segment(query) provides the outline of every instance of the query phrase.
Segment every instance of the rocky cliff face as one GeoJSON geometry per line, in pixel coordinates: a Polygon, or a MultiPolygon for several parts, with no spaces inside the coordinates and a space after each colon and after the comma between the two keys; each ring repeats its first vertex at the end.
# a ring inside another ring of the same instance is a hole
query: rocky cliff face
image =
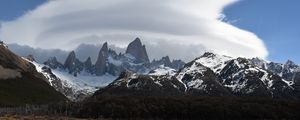
{"type": "Polygon", "coordinates": [[[64,64],[64,69],[66,69],[70,72],[68,73],[75,75],[73,76],[77,76],[77,74],[79,74],[84,68],[84,64],[76,58],[76,55],[74,51],[72,51],[68,56],[64,64]]]}
{"type": "Polygon", "coordinates": [[[48,60],[43,63],[44,64],[49,66],[50,68],[55,69],[63,69],[64,67],[64,65],[57,61],[56,57],[50,57],[48,60]]]}
{"type": "Polygon", "coordinates": [[[233,93],[237,95],[246,96],[259,96],[280,97],[286,97],[281,95],[285,94],[289,94],[289,93],[292,89],[288,84],[284,83],[284,81],[278,76],[272,73],[256,67],[252,64],[250,60],[243,58],[236,58],[238,59],[231,60],[220,73],[220,76],[223,80],[223,84],[229,88],[230,88],[233,93]],[[281,89],[278,91],[283,91],[280,93],[273,91],[275,89],[281,89]],[[285,87],[283,89],[279,86],[281,86],[285,87]]]}
{"type": "Polygon", "coordinates": [[[93,65],[90,57],[88,57],[86,61],[83,63],[85,67],[85,70],[90,73],[92,73],[93,69],[93,65]]]}
{"type": "MultiPolygon", "coordinates": [[[[293,62],[294,61],[289,60],[284,64],[271,62],[263,61],[265,60],[254,58],[256,59],[252,59],[252,61],[256,66],[260,68],[271,72],[275,74],[281,78],[284,82],[294,89],[293,92],[293,94],[299,98],[300,96],[300,67],[293,62]]],[[[285,83],[283,83],[279,85],[283,85],[285,83]]]]}
{"type": "Polygon", "coordinates": [[[108,47],[107,43],[104,43],[98,55],[98,58],[95,65],[96,71],[95,70],[96,75],[101,76],[99,75],[104,75],[107,71],[108,67],[107,69],[108,65],[107,67],[108,53],[108,47]]]}
{"type": "Polygon", "coordinates": [[[154,60],[150,63],[150,67],[153,71],[154,70],[161,67],[162,64],[165,68],[166,67],[171,68],[177,70],[178,70],[183,67],[185,63],[183,61],[179,60],[173,60],[172,63],[169,57],[170,56],[165,56],[158,60],[154,60]]]}
{"type": "Polygon", "coordinates": [[[184,62],[180,60],[174,60],[171,62],[170,58],[167,56],[159,60],[155,60],[150,63],[145,46],[141,42],[139,38],[137,38],[129,44],[127,48],[126,53],[122,54],[122,53],[118,54],[113,50],[108,48],[108,43],[104,43],[98,54],[98,57],[96,63],[92,65],[91,58],[89,58],[84,62],[79,61],[76,57],[75,51],[70,52],[63,66],[58,62],[55,57],[51,58],[43,64],[47,65],[53,69],[64,69],[68,71],[75,76],[80,73],[85,72],[89,73],[92,75],[102,76],[108,74],[115,76],[118,76],[121,72],[126,71],[130,71],[136,73],[145,74],[152,70],[156,69],[162,65],[177,70],[184,66],[184,62]]]}
{"type": "Polygon", "coordinates": [[[131,55],[137,59],[133,62],[138,63],[144,62],[145,63],[149,63],[149,60],[145,45],[142,45],[141,40],[138,38],[137,37],[134,41],[129,44],[127,48],[126,53],[127,54],[131,55]]]}
{"type": "Polygon", "coordinates": [[[176,75],[176,76],[178,80],[183,82],[186,86],[186,90],[187,94],[194,95],[200,95],[219,96],[227,96],[232,94],[220,83],[220,79],[218,77],[211,69],[204,66],[196,60],[193,61],[186,64],[176,75]]]}

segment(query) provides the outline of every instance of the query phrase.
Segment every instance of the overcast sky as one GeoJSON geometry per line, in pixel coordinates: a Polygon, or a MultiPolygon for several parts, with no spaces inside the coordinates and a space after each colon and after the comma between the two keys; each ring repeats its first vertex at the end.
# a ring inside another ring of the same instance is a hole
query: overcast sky
{"type": "MultiPolygon", "coordinates": [[[[263,41],[254,33],[233,26],[230,22],[234,22],[235,20],[226,21],[226,16],[223,11],[224,8],[239,1],[234,0],[217,0],[217,2],[213,0],[53,0],[41,2],[40,0],[31,0],[39,6],[32,6],[32,8],[18,16],[12,16],[13,19],[2,19],[0,33],[0,38],[7,43],[14,43],[48,49],[54,49],[72,50],[82,43],[89,44],[101,44],[106,41],[110,44],[123,48],[130,42],[137,37],[141,38],[143,43],[146,44],[150,58],[156,58],[168,55],[172,58],[178,58],[186,60],[190,60],[201,55],[205,51],[211,51],[232,56],[255,57],[267,58],[269,52],[263,41]]],[[[10,0],[3,0],[0,5],[5,5],[5,1],[9,3],[10,0]]]]}

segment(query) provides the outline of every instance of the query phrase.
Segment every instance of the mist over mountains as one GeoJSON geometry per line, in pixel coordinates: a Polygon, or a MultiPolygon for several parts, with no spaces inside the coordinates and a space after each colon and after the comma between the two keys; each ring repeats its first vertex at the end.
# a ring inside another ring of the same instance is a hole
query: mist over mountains
{"type": "Polygon", "coordinates": [[[98,49],[91,45],[82,45],[78,47],[79,48],[68,53],[62,62],[58,60],[54,52],[54,56],[49,56],[47,60],[43,62],[35,61],[36,56],[30,56],[33,64],[37,67],[38,71],[45,75],[49,80],[48,82],[58,91],[62,93],[72,100],[80,100],[86,97],[91,95],[100,88],[104,87],[110,83],[118,77],[122,72],[126,71],[141,74],[149,74],[149,73],[158,75],[167,74],[171,74],[175,71],[179,70],[185,63],[181,60],[172,60],[169,56],[165,56],[159,59],[150,60],[148,54],[146,47],[138,37],[135,40],[128,44],[127,48],[122,52],[117,53],[114,49],[110,47],[109,43],[106,42],[100,47],[98,49]],[[91,56],[95,56],[96,60],[93,61],[91,56]],[[80,60],[78,53],[82,54],[80,60]],[[93,50],[97,50],[97,52],[93,52],[93,50]],[[160,72],[156,73],[157,69],[160,72]]]}
{"type": "MultiPolygon", "coordinates": [[[[163,41],[159,43],[159,46],[146,41],[142,41],[147,47],[147,51],[149,54],[149,58],[152,62],[153,59],[159,59],[165,56],[169,56],[172,59],[180,59],[187,62],[199,56],[199,51],[202,51],[201,55],[202,54],[207,51],[210,51],[203,46],[199,47],[199,45],[179,45],[175,43],[171,43],[163,41]],[[166,49],[161,49],[163,48],[168,48],[166,49]],[[190,54],[185,54],[188,53],[190,54]]],[[[21,56],[26,56],[30,54],[34,55],[37,61],[41,63],[46,61],[49,57],[50,56],[55,56],[59,62],[63,63],[67,56],[69,52],[73,51],[71,50],[67,51],[62,49],[52,49],[34,48],[29,46],[16,44],[8,44],[9,48],[15,53],[21,56]]],[[[97,59],[97,55],[100,49],[105,41],[101,40],[100,39],[98,44],[98,42],[93,44],[89,43],[85,44],[81,44],[74,49],[73,49],[76,53],[78,59],[82,61],[84,61],[87,57],[91,57],[92,62],[95,63],[97,59]]],[[[108,44],[109,48],[113,49],[117,53],[124,53],[126,50],[127,45],[123,47],[117,46],[113,44],[108,44]]]]}
{"type": "MultiPolygon", "coordinates": [[[[24,45],[12,44],[8,44],[9,48],[15,53],[21,56],[26,56],[30,54],[31,54],[36,57],[36,61],[41,63],[44,62],[49,59],[49,56],[55,56],[59,62],[64,62],[68,55],[70,51],[63,50],[59,49],[49,49],[35,48],[28,46],[24,45]]],[[[93,62],[96,62],[97,56],[98,53],[102,45],[100,44],[82,44],[78,46],[74,51],[76,51],[78,59],[83,60],[90,56],[93,62]]],[[[125,49],[112,46],[109,47],[113,48],[117,51],[122,51],[125,49]]]]}

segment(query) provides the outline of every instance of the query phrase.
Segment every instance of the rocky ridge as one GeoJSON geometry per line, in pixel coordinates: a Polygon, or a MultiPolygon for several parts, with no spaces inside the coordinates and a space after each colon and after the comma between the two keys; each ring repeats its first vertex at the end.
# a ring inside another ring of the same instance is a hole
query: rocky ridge
{"type": "MultiPolygon", "coordinates": [[[[132,94],[139,90],[143,91],[145,88],[142,86],[148,86],[147,89],[152,89],[146,83],[141,81],[150,80],[151,84],[155,84],[159,85],[159,81],[165,81],[162,79],[158,79],[163,76],[169,78],[173,78],[174,81],[178,81],[181,85],[174,85],[174,87],[178,89],[178,94],[197,96],[229,96],[252,97],[264,97],[278,99],[299,99],[299,88],[297,84],[297,77],[299,66],[290,61],[285,64],[272,63],[261,59],[255,58],[251,59],[245,58],[235,58],[207,52],[201,56],[190,62],[184,65],[184,67],[174,74],[163,74],[165,75],[156,74],[144,75],[141,77],[135,73],[135,77],[121,76],[108,87],[98,90],[94,96],[105,94],[117,94],[112,88],[122,87],[123,91],[135,91],[132,94]],[[143,82],[135,85],[134,89],[126,84],[115,84],[117,83],[121,83],[132,80],[136,81],[134,83],[143,82]],[[154,75],[156,79],[152,79],[154,75]],[[177,87],[179,86],[185,86],[183,87],[177,87]]],[[[149,92],[160,93],[157,91],[147,91],[149,92]]],[[[164,95],[164,90],[159,92],[164,95]]],[[[167,81],[170,85],[173,82],[167,81]]]]}

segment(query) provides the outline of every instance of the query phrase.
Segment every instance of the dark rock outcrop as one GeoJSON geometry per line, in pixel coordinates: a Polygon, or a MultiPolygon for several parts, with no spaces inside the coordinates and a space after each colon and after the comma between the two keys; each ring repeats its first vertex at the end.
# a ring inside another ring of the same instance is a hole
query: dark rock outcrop
{"type": "Polygon", "coordinates": [[[226,65],[222,71],[221,71],[220,76],[223,80],[223,84],[231,89],[233,93],[239,96],[255,96],[266,97],[284,99],[288,98],[292,99],[296,98],[293,92],[293,88],[286,83],[284,81],[281,77],[267,70],[262,69],[257,67],[251,60],[244,58],[238,58],[233,60],[232,60],[226,65]]]}
{"type": "Polygon", "coordinates": [[[126,54],[129,54],[133,56],[134,58],[135,56],[136,61],[134,62],[138,63],[145,62],[143,63],[148,63],[150,62],[148,56],[145,46],[146,45],[142,45],[141,40],[138,38],[135,39],[135,40],[128,45],[126,52],[126,54]]]}
{"type": "Polygon", "coordinates": [[[158,60],[154,60],[150,63],[150,67],[153,69],[155,69],[162,65],[165,67],[173,68],[174,69],[178,70],[183,67],[185,63],[181,60],[173,60],[172,63],[169,57],[170,56],[165,56],[158,60]]]}
{"type": "Polygon", "coordinates": [[[68,56],[64,64],[64,68],[70,71],[69,72],[69,73],[74,75],[75,76],[82,71],[84,67],[84,63],[83,63],[76,58],[76,55],[74,51],[72,51],[68,56]]]}
{"type": "Polygon", "coordinates": [[[42,64],[44,64],[49,66],[50,68],[55,69],[59,68],[62,69],[64,68],[64,65],[57,61],[56,57],[50,57],[47,61],[42,64]]]}
{"type": "Polygon", "coordinates": [[[186,86],[186,90],[187,94],[191,95],[200,96],[198,95],[213,96],[231,96],[231,92],[230,92],[220,83],[220,79],[218,77],[211,69],[206,67],[194,60],[194,61],[187,63],[176,75],[177,79],[183,82],[186,86]]]}
{"type": "Polygon", "coordinates": [[[172,67],[171,68],[178,70],[182,68],[186,63],[184,61],[180,60],[173,60],[172,63],[172,67]]]}
{"type": "Polygon", "coordinates": [[[43,64],[47,65],[53,69],[61,69],[69,71],[69,73],[75,76],[83,71],[84,71],[93,75],[101,76],[107,74],[113,75],[114,76],[118,76],[122,72],[126,70],[136,73],[147,73],[152,70],[157,69],[161,65],[163,65],[177,70],[183,66],[184,62],[180,60],[173,60],[172,63],[168,56],[164,57],[160,60],[150,63],[146,50],[145,46],[141,42],[139,38],[137,38],[129,44],[125,54],[121,53],[117,54],[113,49],[109,49],[107,42],[104,43],[98,54],[98,57],[94,65],[92,62],[90,56],[86,61],[82,62],[76,58],[76,55],[74,51],[70,52],[64,64],[63,65],[57,61],[55,57],[51,58],[43,64]]]}
{"type": "Polygon", "coordinates": [[[84,68],[87,72],[92,73],[93,71],[93,65],[90,57],[88,57],[88,58],[84,63],[84,68]]]}
{"type": "Polygon", "coordinates": [[[95,64],[95,70],[96,68],[95,73],[95,74],[99,76],[104,75],[107,71],[107,67],[108,51],[108,47],[107,43],[104,43],[98,55],[98,58],[95,64]]]}
{"type": "Polygon", "coordinates": [[[164,56],[166,57],[163,57],[159,60],[153,60],[151,63],[151,67],[156,68],[161,65],[164,65],[166,67],[170,67],[171,68],[173,66],[170,60],[169,56],[164,56]]]}

